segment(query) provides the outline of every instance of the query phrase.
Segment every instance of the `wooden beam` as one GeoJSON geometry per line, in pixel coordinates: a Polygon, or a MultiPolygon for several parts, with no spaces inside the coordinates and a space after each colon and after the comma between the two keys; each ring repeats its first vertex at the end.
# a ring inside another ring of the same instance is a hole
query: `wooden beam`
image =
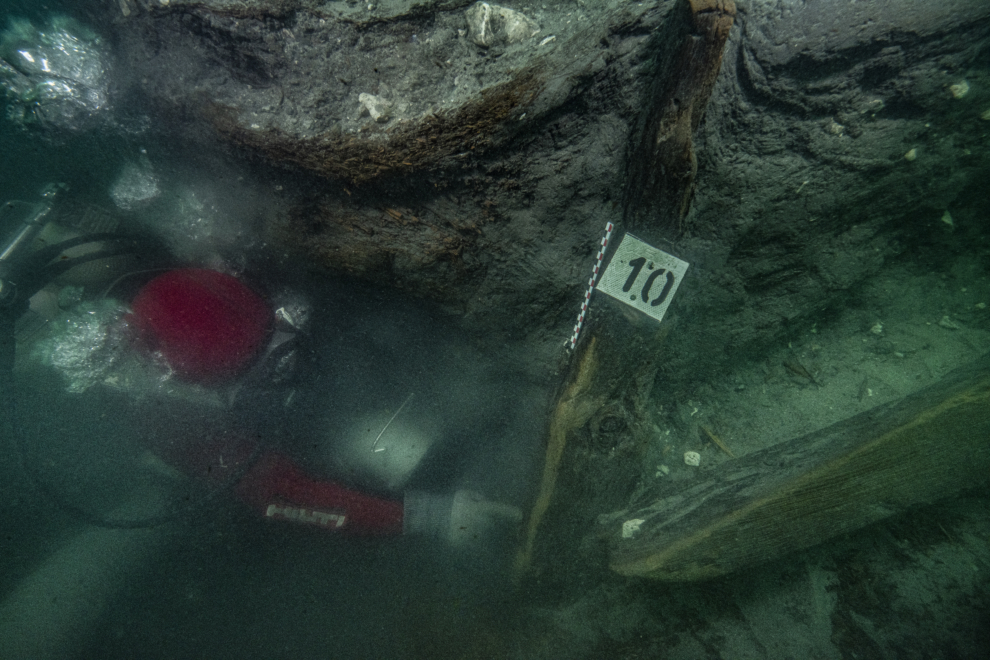
{"type": "Polygon", "coordinates": [[[624,225],[641,233],[643,227],[655,226],[672,238],[682,230],[681,223],[687,213],[694,187],[697,163],[692,137],[701,121],[720,69],[724,48],[736,14],[734,0],[684,0],[678,8],[679,19],[669,26],[663,40],[677,45],[675,50],[661,44],[656,67],[664,73],[654,81],[640,126],[638,143],[631,151],[628,178],[624,202],[624,225]]]}
{"type": "Polygon", "coordinates": [[[596,410],[602,406],[605,394],[593,386],[598,369],[598,361],[595,348],[596,342],[594,338],[582,346],[580,357],[569,374],[569,379],[550,415],[546,455],[539,493],[527,519],[522,543],[515,561],[515,572],[519,577],[529,569],[538,532],[541,524],[554,496],[559,468],[567,443],[567,436],[573,429],[582,427],[596,410]]]}
{"type": "Polygon", "coordinates": [[[602,528],[610,547],[611,568],[624,575],[678,581],[706,579],[770,560],[855,530],[919,504],[948,497],[962,489],[985,484],[990,476],[990,353],[970,366],[954,371],[938,383],[897,402],[875,408],[827,428],[718,466],[708,477],[686,488],[681,481],[653,494],[652,501],[607,516],[602,528]]]}

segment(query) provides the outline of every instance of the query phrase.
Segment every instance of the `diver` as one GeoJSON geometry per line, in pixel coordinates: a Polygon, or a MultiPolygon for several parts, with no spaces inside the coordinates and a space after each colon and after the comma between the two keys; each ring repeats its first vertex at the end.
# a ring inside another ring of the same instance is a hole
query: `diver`
{"type": "MultiPolygon", "coordinates": [[[[146,409],[156,424],[143,440],[142,466],[166,477],[169,483],[201,493],[188,502],[152,516],[119,519],[96,513],[67,500],[48,481],[40,468],[21,458],[30,481],[61,505],[95,524],[124,527],[154,526],[212,502],[221,494],[234,496],[266,520],[356,535],[421,534],[459,545],[484,543],[508,536],[521,519],[520,509],[462,488],[437,493],[413,486],[415,473],[441,453],[443,432],[427,418],[419,402],[430,394],[410,392],[389,409],[360,411],[325,437],[306,437],[311,426],[290,423],[294,400],[326,385],[303,364],[309,354],[307,324],[313,311],[306,297],[256,276],[237,275],[197,264],[179,263],[155,237],[141,234],[52,230],[59,222],[59,203],[66,191],[51,185],[20,222],[0,222],[9,236],[0,246],[0,385],[9,434],[24,436],[16,424],[13,385],[16,337],[32,334],[30,356],[61,373],[70,393],[96,387],[114,391],[136,410],[146,409]],[[36,322],[46,314],[42,300],[61,297],[73,272],[95,263],[110,280],[97,287],[98,295],[75,295],[75,313],[54,328],[36,322]],[[337,457],[335,475],[323,464],[316,467],[294,445],[318,446],[337,457]]],[[[15,444],[24,455],[26,438],[15,437],[15,444]]]]}

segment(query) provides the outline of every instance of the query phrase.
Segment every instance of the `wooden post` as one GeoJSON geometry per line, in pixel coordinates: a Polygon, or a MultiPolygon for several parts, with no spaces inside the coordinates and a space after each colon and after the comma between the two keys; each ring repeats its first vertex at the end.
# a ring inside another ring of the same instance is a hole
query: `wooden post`
{"type": "Polygon", "coordinates": [[[661,55],[659,64],[666,72],[654,82],[649,109],[644,113],[638,144],[632,148],[624,206],[625,223],[642,232],[641,227],[653,227],[667,233],[669,239],[680,233],[690,202],[697,170],[697,163],[692,138],[702,118],[721,66],[723,52],[736,12],[734,0],[688,0],[681,8],[682,20],[674,27],[682,33],[677,51],[661,55]]]}
{"type": "MultiPolygon", "coordinates": [[[[630,466],[636,464],[646,445],[650,418],[646,403],[661,353],[661,345],[674,320],[668,318],[662,326],[640,312],[610,300],[599,294],[594,317],[586,330],[566,371],[565,382],[550,414],[547,451],[539,494],[528,518],[516,566],[518,576],[530,568],[544,518],[549,514],[556,519],[585,517],[589,511],[601,512],[622,504],[615,499],[628,497],[632,484],[630,466]],[[595,415],[606,407],[625,421],[631,441],[617,453],[609,448],[611,461],[596,460],[595,433],[587,429],[595,415]],[[573,476],[591,472],[580,486],[559,481],[560,472],[573,476]],[[629,482],[629,489],[625,488],[618,482],[629,482]]],[[[657,41],[678,43],[676,57],[658,56],[659,75],[651,91],[636,138],[640,145],[630,149],[629,173],[623,229],[635,227],[639,237],[655,243],[672,235],[671,225],[679,226],[690,199],[696,166],[691,136],[701,119],[721,64],[722,53],[735,12],[734,0],[684,0],[657,41]]],[[[557,539],[541,539],[560,549],[578,538],[564,537],[556,526],[552,532],[557,539]]],[[[554,549],[545,554],[559,559],[561,553],[554,549]]]]}

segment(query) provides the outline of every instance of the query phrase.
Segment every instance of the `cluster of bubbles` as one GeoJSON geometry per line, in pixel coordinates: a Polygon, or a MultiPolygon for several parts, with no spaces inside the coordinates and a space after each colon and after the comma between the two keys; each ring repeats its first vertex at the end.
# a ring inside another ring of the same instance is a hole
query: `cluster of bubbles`
{"type": "Polygon", "coordinates": [[[75,132],[87,130],[93,127],[109,104],[109,74],[108,59],[99,36],[73,19],[62,16],[54,16],[40,29],[27,19],[12,19],[7,28],[0,36],[0,83],[8,98],[8,119],[23,126],[40,125],[75,132]]]}

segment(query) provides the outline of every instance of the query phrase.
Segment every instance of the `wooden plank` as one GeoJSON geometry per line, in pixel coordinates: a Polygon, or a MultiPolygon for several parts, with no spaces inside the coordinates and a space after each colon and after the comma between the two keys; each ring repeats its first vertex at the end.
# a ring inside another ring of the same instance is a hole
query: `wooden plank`
{"type": "Polygon", "coordinates": [[[550,415],[546,455],[539,493],[527,519],[522,544],[517,554],[514,570],[519,577],[529,569],[538,532],[555,493],[558,472],[567,442],[567,435],[575,428],[580,428],[603,403],[606,393],[593,388],[598,368],[595,346],[597,341],[593,338],[581,347],[581,355],[568,376],[569,380],[550,415]]]}
{"type": "Polygon", "coordinates": [[[624,575],[675,581],[703,580],[778,557],[862,527],[920,504],[944,498],[962,489],[984,484],[990,475],[990,358],[989,354],[968,367],[958,369],[938,383],[895,403],[884,405],[813,433],[721,465],[710,478],[685,489],[682,484],[669,484],[666,490],[653,493],[653,502],[608,515],[601,522],[609,545],[612,569],[624,575]]]}

